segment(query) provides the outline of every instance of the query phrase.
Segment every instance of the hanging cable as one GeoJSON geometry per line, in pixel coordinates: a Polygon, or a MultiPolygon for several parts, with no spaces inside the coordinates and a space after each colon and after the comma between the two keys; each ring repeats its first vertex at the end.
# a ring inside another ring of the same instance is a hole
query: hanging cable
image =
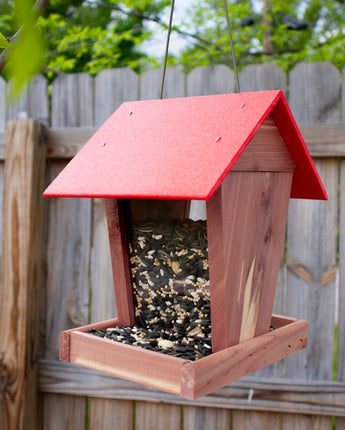
{"type": "Polygon", "coordinates": [[[174,8],[174,0],[172,0],[171,5],[170,15],[169,22],[167,38],[166,45],[165,56],[163,69],[160,94],[160,99],[164,98],[163,97],[163,93],[165,78],[167,63],[169,46],[170,36],[172,27],[172,23],[174,8]]]}
{"type": "Polygon", "coordinates": [[[223,0],[224,6],[225,15],[227,24],[227,27],[230,45],[231,49],[233,65],[234,69],[236,85],[236,92],[240,92],[239,78],[236,64],[236,60],[235,56],[233,40],[232,35],[231,26],[229,17],[227,4],[227,0],[223,0]]]}

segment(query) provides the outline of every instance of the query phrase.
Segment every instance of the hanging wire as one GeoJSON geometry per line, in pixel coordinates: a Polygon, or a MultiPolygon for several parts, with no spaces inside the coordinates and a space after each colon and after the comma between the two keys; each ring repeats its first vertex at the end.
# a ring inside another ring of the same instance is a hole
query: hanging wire
{"type": "MultiPolygon", "coordinates": [[[[232,59],[234,69],[236,86],[236,92],[240,92],[240,87],[235,55],[231,27],[228,11],[227,0],[223,0],[225,14],[230,45],[231,49],[232,59]]],[[[176,1],[172,0],[170,14],[168,30],[166,45],[164,63],[162,75],[160,94],[160,99],[164,98],[163,97],[163,93],[167,64],[169,45],[172,26],[172,22],[175,2],[176,1]]]]}
{"type": "Polygon", "coordinates": [[[160,99],[164,98],[163,97],[163,94],[164,84],[166,72],[167,63],[169,46],[170,36],[172,27],[172,23],[174,8],[174,0],[172,0],[170,14],[168,31],[166,45],[165,55],[163,71],[162,76],[161,86],[160,95],[160,99]]]}
{"type": "Polygon", "coordinates": [[[240,92],[239,78],[236,64],[236,60],[235,56],[233,40],[232,35],[231,26],[229,17],[227,4],[227,0],[223,0],[224,6],[225,15],[227,24],[227,27],[230,45],[231,49],[233,65],[234,69],[236,85],[236,92],[240,92]]]}

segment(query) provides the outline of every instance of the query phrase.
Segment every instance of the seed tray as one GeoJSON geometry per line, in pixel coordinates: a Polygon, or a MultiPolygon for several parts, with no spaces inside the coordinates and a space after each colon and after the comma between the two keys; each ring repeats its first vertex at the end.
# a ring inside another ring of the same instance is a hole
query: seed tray
{"type": "Polygon", "coordinates": [[[117,318],[63,332],[60,335],[60,359],[67,362],[71,362],[125,379],[178,395],[190,400],[207,394],[244,376],[285,357],[305,347],[307,343],[308,325],[306,321],[273,314],[271,323],[275,330],[269,332],[194,361],[183,359],[98,337],[88,333],[91,328],[104,329],[118,325],[117,318]]]}

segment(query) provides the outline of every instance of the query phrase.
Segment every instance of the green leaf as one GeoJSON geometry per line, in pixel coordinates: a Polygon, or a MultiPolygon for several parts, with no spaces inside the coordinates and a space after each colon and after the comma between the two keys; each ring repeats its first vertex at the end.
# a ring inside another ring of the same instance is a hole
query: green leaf
{"type": "Polygon", "coordinates": [[[6,39],[2,33],[0,33],[0,48],[10,48],[11,46],[10,41],[9,43],[7,39],[6,39]]]}

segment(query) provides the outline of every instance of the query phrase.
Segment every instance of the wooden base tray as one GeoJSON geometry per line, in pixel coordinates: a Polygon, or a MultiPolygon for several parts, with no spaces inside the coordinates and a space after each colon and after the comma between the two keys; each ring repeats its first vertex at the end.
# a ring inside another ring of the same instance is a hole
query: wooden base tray
{"type": "Polygon", "coordinates": [[[275,330],[239,344],[225,349],[195,361],[191,361],[98,337],[87,332],[92,328],[106,328],[118,325],[118,319],[113,319],[62,332],[60,336],[60,359],[67,362],[72,362],[93,369],[99,370],[121,378],[129,380],[184,397],[191,400],[207,394],[240,378],[287,356],[305,347],[307,343],[308,325],[306,321],[283,316],[272,315],[272,324],[275,330]]]}

